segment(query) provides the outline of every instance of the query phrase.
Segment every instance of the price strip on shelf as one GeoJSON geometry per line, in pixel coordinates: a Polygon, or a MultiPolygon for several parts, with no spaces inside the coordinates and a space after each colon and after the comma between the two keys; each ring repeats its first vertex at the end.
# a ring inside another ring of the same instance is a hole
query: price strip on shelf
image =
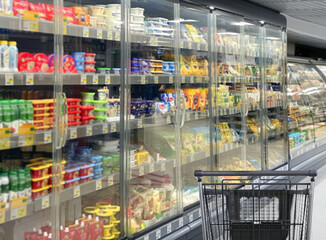
{"type": "Polygon", "coordinates": [[[169,76],[169,84],[172,84],[173,82],[173,76],[169,76]]]}
{"type": "Polygon", "coordinates": [[[26,85],[34,85],[34,74],[30,73],[28,74],[26,74],[26,85]]]}
{"type": "Polygon", "coordinates": [[[70,128],[70,139],[74,139],[77,138],[77,128],[70,128]]]}
{"type": "Polygon", "coordinates": [[[96,190],[98,190],[102,189],[102,181],[103,180],[99,179],[97,180],[96,181],[96,190]]]}
{"type": "Polygon", "coordinates": [[[80,197],[81,193],[80,188],[80,186],[75,186],[73,190],[73,198],[75,198],[80,197]]]}
{"type": "Polygon", "coordinates": [[[182,76],[181,83],[186,83],[186,81],[185,76],[182,76]]]}
{"type": "Polygon", "coordinates": [[[0,224],[3,224],[5,221],[5,217],[6,213],[5,209],[6,211],[6,202],[4,202],[0,204],[0,224]]]}
{"type": "Polygon", "coordinates": [[[81,77],[81,85],[86,85],[87,83],[87,75],[86,74],[82,74],[81,77]]]}
{"type": "Polygon", "coordinates": [[[144,175],[145,171],[144,173],[144,167],[142,166],[140,167],[139,168],[139,174],[140,176],[144,175]]]}
{"type": "Polygon", "coordinates": [[[12,200],[11,205],[11,215],[10,219],[13,220],[21,218],[26,216],[27,208],[27,198],[29,197],[25,196],[27,197],[23,197],[12,200]]]}
{"type": "Polygon", "coordinates": [[[165,171],[166,169],[166,163],[161,163],[161,171],[165,171]]]}
{"type": "Polygon", "coordinates": [[[171,222],[167,224],[167,234],[171,233],[172,231],[172,226],[171,222]]]}
{"type": "Polygon", "coordinates": [[[0,150],[10,149],[10,138],[0,138],[0,150]]]}
{"type": "Polygon", "coordinates": [[[158,38],[153,36],[151,36],[149,41],[149,45],[152,46],[158,46],[158,38]]]}
{"type": "Polygon", "coordinates": [[[146,84],[146,80],[145,76],[141,76],[141,84],[146,84]]]}
{"type": "Polygon", "coordinates": [[[137,127],[139,128],[143,128],[143,121],[142,120],[138,120],[137,123],[137,127]]]}
{"type": "Polygon", "coordinates": [[[105,84],[109,84],[107,85],[111,84],[111,75],[110,74],[106,74],[105,77],[105,84]]]}
{"type": "Polygon", "coordinates": [[[86,129],[86,136],[92,136],[93,132],[92,130],[92,126],[87,126],[86,129]]]}
{"type": "Polygon", "coordinates": [[[14,75],[11,73],[6,73],[5,76],[5,85],[8,86],[15,84],[14,83],[14,75]]]}
{"type": "Polygon", "coordinates": [[[159,230],[156,230],[156,239],[160,239],[161,237],[161,229],[157,229],[159,230]]]}
{"type": "Polygon", "coordinates": [[[52,132],[44,132],[44,144],[47,144],[52,142],[52,132]]]}
{"type": "Polygon", "coordinates": [[[97,29],[97,39],[102,39],[103,37],[103,33],[102,29],[97,29]]]}
{"type": "Polygon", "coordinates": [[[190,113],[186,113],[186,121],[190,121],[191,119],[190,113]]]}
{"type": "Polygon", "coordinates": [[[155,170],[155,163],[150,163],[150,172],[154,172],[155,170]]]}
{"type": "Polygon", "coordinates": [[[92,79],[93,85],[98,85],[99,81],[98,76],[98,74],[94,74],[93,76],[92,74],[93,80],[92,79]]]}
{"type": "Polygon", "coordinates": [[[87,27],[83,27],[83,37],[88,38],[89,36],[89,28],[87,27]]]}
{"type": "Polygon", "coordinates": [[[113,133],[117,131],[117,127],[116,123],[112,123],[111,126],[111,132],[113,133]]]}
{"type": "Polygon", "coordinates": [[[32,11],[24,10],[23,15],[23,30],[25,31],[38,32],[39,30],[39,13],[37,12],[32,11]]]}
{"type": "Polygon", "coordinates": [[[111,31],[107,31],[107,39],[109,40],[113,40],[113,32],[111,31]]]}
{"type": "Polygon", "coordinates": [[[115,32],[114,39],[116,41],[120,41],[120,33],[119,32],[115,32]]]}
{"type": "Polygon", "coordinates": [[[42,197],[42,202],[41,209],[44,209],[49,208],[50,204],[50,202],[49,195],[42,197]]]}
{"type": "Polygon", "coordinates": [[[167,124],[171,124],[171,116],[167,116],[167,124]]]}
{"type": "Polygon", "coordinates": [[[184,48],[185,44],[184,45],[184,41],[181,41],[180,46],[180,48],[184,48]]]}
{"type": "MultiPolygon", "coordinates": [[[[105,124],[102,126],[102,130],[103,134],[105,134],[109,132],[109,129],[107,124],[105,124]]],[[[111,127],[112,129],[112,126],[111,127]]]]}
{"type": "Polygon", "coordinates": [[[108,185],[110,186],[114,184],[114,180],[113,175],[112,175],[108,177],[108,185]]]}
{"type": "Polygon", "coordinates": [[[194,76],[190,76],[190,83],[194,83],[194,76]]]}
{"type": "Polygon", "coordinates": [[[158,76],[154,76],[154,84],[158,84],[159,82],[159,77],[158,76]]]}
{"type": "Polygon", "coordinates": [[[199,118],[198,113],[199,112],[195,112],[195,120],[197,120],[199,118]]]}
{"type": "Polygon", "coordinates": [[[18,142],[18,147],[29,146],[34,145],[34,135],[21,135],[20,137],[19,135],[18,142]]]}

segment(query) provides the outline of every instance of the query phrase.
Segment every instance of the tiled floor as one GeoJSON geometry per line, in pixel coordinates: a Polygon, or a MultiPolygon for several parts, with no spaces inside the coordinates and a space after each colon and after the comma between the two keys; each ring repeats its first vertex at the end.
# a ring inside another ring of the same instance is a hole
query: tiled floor
{"type": "Polygon", "coordinates": [[[313,218],[312,225],[312,240],[319,240],[326,239],[326,166],[318,170],[318,175],[316,179],[315,191],[314,202],[313,218]]]}

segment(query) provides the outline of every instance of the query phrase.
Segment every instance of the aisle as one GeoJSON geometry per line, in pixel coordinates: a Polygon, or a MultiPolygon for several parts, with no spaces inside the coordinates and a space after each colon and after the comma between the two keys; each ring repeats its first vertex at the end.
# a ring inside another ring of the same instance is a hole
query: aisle
{"type": "Polygon", "coordinates": [[[326,199],[326,166],[325,166],[319,170],[318,171],[318,175],[316,179],[315,191],[314,208],[312,226],[312,240],[318,240],[325,239],[326,233],[326,227],[325,229],[326,223],[326,203],[325,205],[326,199]]]}

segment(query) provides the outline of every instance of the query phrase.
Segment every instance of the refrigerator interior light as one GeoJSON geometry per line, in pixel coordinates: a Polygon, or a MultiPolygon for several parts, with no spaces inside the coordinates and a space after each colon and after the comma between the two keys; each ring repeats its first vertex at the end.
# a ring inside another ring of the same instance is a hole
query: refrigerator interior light
{"type": "Polygon", "coordinates": [[[235,22],[231,23],[231,25],[240,26],[245,26],[248,25],[246,26],[253,25],[253,24],[247,22],[241,21],[239,22],[235,22]]]}

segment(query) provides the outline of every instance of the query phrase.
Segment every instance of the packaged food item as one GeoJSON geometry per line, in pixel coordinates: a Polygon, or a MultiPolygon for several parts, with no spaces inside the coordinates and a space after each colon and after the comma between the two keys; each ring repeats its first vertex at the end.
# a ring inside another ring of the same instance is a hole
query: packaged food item
{"type": "Polygon", "coordinates": [[[160,115],[164,115],[168,113],[169,111],[169,104],[165,102],[156,102],[155,105],[155,110],[156,114],[160,115]]]}
{"type": "Polygon", "coordinates": [[[78,148],[77,146],[76,152],[82,155],[87,155],[91,153],[92,150],[93,149],[86,146],[79,146],[78,148]]]}
{"type": "Polygon", "coordinates": [[[45,14],[45,19],[49,21],[53,21],[54,19],[54,6],[50,4],[40,3],[42,6],[44,10],[45,14]]]}
{"type": "Polygon", "coordinates": [[[79,179],[79,172],[80,168],[79,167],[71,166],[72,167],[67,167],[65,170],[66,174],[65,172],[65,179],[67,185],[67,181],[69,184],[69,181],[76,179],[79,179]]]}
{"type": "Polygon", "coordinates": [[[6,14],[11,15],[13,14],[12,6],[13,4],[12,0],[2,0],[1,2],[1,6],[2,12],[6,14]]]}
{"type": "Polygon", "coordinates": [[[78,24],[78,22],[76,18],[75,19],[75,14],[73,9],[68,7],[63,7],[63,17],[66,17],[68,22],[68,23],[77,24],[78,24]]]}
{"type": "Polygon", "coordinates": [[[44,163],[34,163],[36,164],[32,164],[25,166],[31,169],[32,178],[36,179],[41,178],[47,176],[49,169],[50,164],[44,163]]]}
{"type": "Polygon", "coordinates": [[[107,108],[108,102],[107,100],[94,100],[93,102],[95,109],[93,110],[98,109],[102,109],[107,108]]]}
{"type": "Polygon", "coordinates": [[[29,10],[34,12],[38,13],[40,18],[45,19],[46,19],[46,14],[44,9],[41,4],[36,4],[35,2],[35,4],[30,2],[29,5],[29,10]]]}
{"type": "Polygon", "coordinates": [[[84,8],[80,7],[72,7],[73,13],[74,11],[75,18],[78,24],[80,25],[84,25],[88,26],[90,22],[90,18],[88,14],[86,13],[84,8]]]}
{"type": "Polygon", "coordinates": [[[48,192],[49,186],[48,186],[38,189],[33,190],[32,188],[32,199],[38,198],[41,197],[48,195],[48,192]]]}
{"type": "Polygon", "coordinates": [[[74,58],[70,55],[64,55],[63,58],[63,69],[64,73],[77,73],[77,71],[75,67],[75,63],[74,58]]]}
{"type": "Polygon", "coordinates": [[[102,177],[103,176],[102,173],[103,169],[102,168],[98,168],[100,169],[93,170],[94,175],[94,179],[97,179],[102,177]]]}
{"type": "Polygon", "coordinates": [[[95,61],[95,58],[96,54],[94,53],[86,53],[85,56],[85,61],[92,61],[90,62],[95,61]]]}
{"type": "Polygon", "coordinates": [[[95,69],[95,63],[97,62],[93,61],[85,61],[85,69],[95,69]]]}
{"type": "Polygon", "coordinates": [[[77,98],[67,98],[67,102],[68,108],[70,106],[74,106],[79,105],[79,104],[81,101],[81,99],[77,98]]]}
{"type": "Polygon", "coordinates": [[[107,117],[107,110],[108,112],[107,108],[95,108],[93,114],[94,112],[94,116],[97,117],[107,117]]]}
{"type": "Polygon", "coordinates": [[[13,11],[13,15],[16,16],[23,16],[23,14],[25,10],[29,10],[29,2],[25,0],[13,0],[13,6],[12,4],[13,11]]]}
{"type": "Polygon", "coordinates": [[[78,178],[80,177],[69,180],[65,181],[65,188],[68,188],[73,187],[79,185],[79,182],[80,178],[78,178]]]}
{"type": "Polygon", "coordinates": [[[80,168],[80,172],[79,176],[87,176],[93,174],[93,170],[94,164],[90,163],[82,163],[77,166],[80,168]]]}
{"type": "Polygon", "coordinates": [[[87,161],[96,164],[94,163],[98,163],[102,161],[103,157],[104,156],[93,154],[87,156],[87,161]]]}
{"type": "Polygon", "coordinates": [[[85,105],[87,106],[80,106],[81,116],[84,117],[89,117],[93,115],[94,106],[89,106],[85,105]]]}
{"type": "Polygon", "coordinates": [[[97,71],[101,74],[110,74],[111,68],[97,68],[97,71]]]}
{"type": "Polygon", "coordinates": [[[20,72],[35,72],[35,62],[32,54],[30,53],[24,52],[20,52],[18,56],[18,68],[20,72]]]}
{"type": "Polygon", "coordinates": [[[0,61],[1,71],[9,71],[9,51],[8,42],[6,41],[0,41],[0,61]]]}
{"type": "Polygon", "coordinates": [[[88,182],[92,180],[94,175],[92,174],[85,176],[81,176],[80,178],[80,182],[81,184],[87,182],[88,182]]]}
{"type": "Polygon", "coordinates": [[[47,174],[46,176],[45,176],[41,178],[32,178],[32,189],[34,190],[46,187],[47,185],[48,187],[49,177],[47,174]]]}
{"type": "Polygon", "coordinates": [[[17,43],[14,41],[9,41],[9,70],[13,72],[18,72],[18,52],[17,43]]]}

